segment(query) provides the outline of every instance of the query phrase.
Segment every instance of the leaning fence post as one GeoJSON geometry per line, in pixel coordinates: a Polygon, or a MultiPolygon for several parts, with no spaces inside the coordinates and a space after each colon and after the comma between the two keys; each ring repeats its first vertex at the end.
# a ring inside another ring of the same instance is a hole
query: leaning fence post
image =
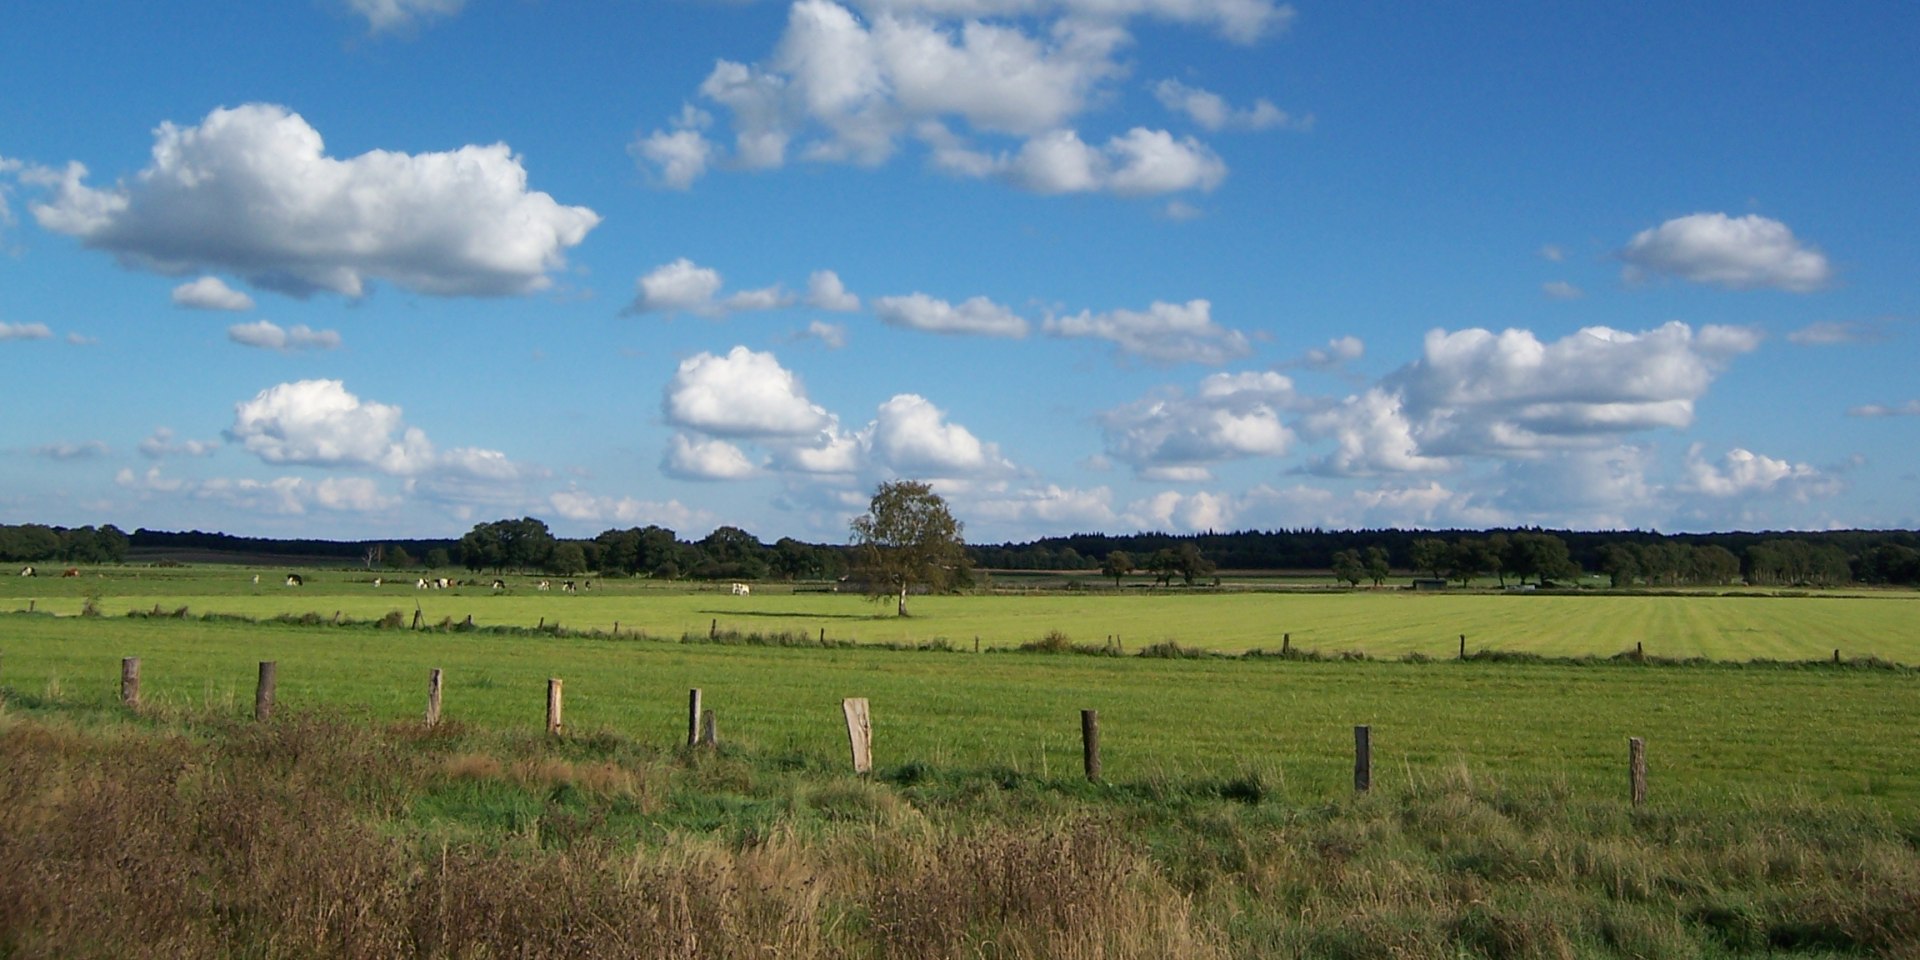
{"type": "Polygon", "coordinates": [[[425,717],[426,726],[431,727],[437,726],[441,716],[443,674],[440,668],[430,669],[427,706],[425,717]]]}
{"type": "Polygon", "coordinates": [[[1644,739],[1639,737],[1629,737],[1630,768],[1630,793],[1632,806],[1641,806],[1645,802],[1647,790],[1647,771],[1644,739]]]}
{"type": "Polygon", "coordinates": [[[550,678],[548,682],[547,699],[547,730],[549,734],[558,735],[562,732],[562,680],[558,678],[550,678]]]}
{"type": "Polygon", "coordinates": [[[1354,729],[1355,744],[1354,787],[1356,792],[1364,793],[1370,791],[1371,775],[1370,725],[1357,725],[1354,729]]]}
{"type": "Polygon", "coordinates": [[[845,698],[843,702],[843,711],[846,720],[855,774],[869,775],[872,770],[871,743],[871,724],[867,698],[845,698]]]}
{"type": "Polygon", "coordinates": [[[1464,661],[1467,657],[1466,644],[1466,636],[1463,634],[1459,636],[1459,651],[1458,658],[1464,661]]]}
{"type": "Polygon", "coordinates": [[[270,718],[273,710],[277,675],[277,661],[261,661],[258,666],[258,676],[254,712],[256,722],[264,722],[270,718]]]}
{"type": "Polygon", "coordinates": [[[687,742],[689,746],[698,745],[700,736],[700,726],[702,711],[702,692],[700,688],[693,688],[689,690],[687,742]]]}
{"type": "Polygon", "coordinates": [[[1083,764],[1086,777],[1090,782],[1100,782],[1102,768],[1099,737],[1099,718],[1097,710],[1083,709],[1081,713],[1083,741],[1083,764]]]}
{"type": "Polygon", "coordinates": [[[121,684],[121,700],[126,706],[137,707],[140,702],[140,657],[128,657],[122,659],[121,684]]]}

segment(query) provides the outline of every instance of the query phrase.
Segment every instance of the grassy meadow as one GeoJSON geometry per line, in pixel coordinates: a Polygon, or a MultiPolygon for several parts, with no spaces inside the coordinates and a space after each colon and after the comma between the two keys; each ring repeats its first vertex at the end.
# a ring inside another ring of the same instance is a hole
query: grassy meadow
{"type": "Polygon", "coordinates": [[[0,886],[0,956],[1534,957],[1915,956],[1920,945],[1920,689],[1913,595],[1573,595],[1285,590],[1066,592],[914,598],[908,620],[858,598],[757,586],[751,597],[596,580],[592,592],[417,591],[357,572],[308,570],[301,589],[230,568],[128,568],[75,579],[9,578],[0,590],[0,874],[29,879],[0,886]],[[876,775],[852,777],[838,701],[854,695],[872,705],[876,775]],[[698,686],[719,720],[719,749],[685,747],[687,690],[698,686]],[[1082,777],[1079,710],[1100,710],[1103,780],[1082,777]],[[272,723],[251,722],[256,663],[278,663],[278,710],[272,723]],[[1129,656],[1163,640],[1227,654],[1279,646],[1321,656],[1129,656]],[[1647,740],[1649,803],[1627,801],[1627,737],[1647,740]],[[1353,726],[1372,726],[1373,792],[1352,792],[1353,726]],[[429,668],[445,670],[444,724],[420,725],[429,668]],[[566,734],[543,735],[547,678],[564,680],[566,734]],[[121,656],[141,657],[142,706],[116,702],[121,656]],[[1506,651],[1456,661],[1459,633],[1473,651],[1506,651]],[[1019,651],[1052,632],[1054,652],[1019,651]],[[1649,662],[1613,658],[1641,642],[1649,662]]]}

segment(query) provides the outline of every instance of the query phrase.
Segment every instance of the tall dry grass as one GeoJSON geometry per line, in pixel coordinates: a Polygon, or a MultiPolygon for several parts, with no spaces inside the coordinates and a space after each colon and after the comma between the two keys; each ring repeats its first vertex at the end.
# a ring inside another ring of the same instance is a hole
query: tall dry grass
{"type": "Polygon", "coordinates": [[[0,957],[416,957],[1143,958],[1232,957],[1702,957],[1770,954],[1920,956],[1920,825],[1790,802],[1700,810],[1585,802],[1557,784],[1501,785],[1460,772],[1405,791],[1310,807],[1287,806],[1252,773],[1227,784],[1168,782],[1107,787],[920,769],[862,781],[749,755],[651,750],[607,735],[557,740],[293,714],[263,725],[152,711],[136,719],[0,708],[0,957]]]}

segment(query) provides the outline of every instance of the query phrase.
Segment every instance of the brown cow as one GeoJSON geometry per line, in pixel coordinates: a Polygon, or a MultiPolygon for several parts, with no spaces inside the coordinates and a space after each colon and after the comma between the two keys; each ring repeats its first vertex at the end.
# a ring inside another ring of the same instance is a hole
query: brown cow
{"type": "Polygon", "coordinates": [[[80,570],[76,567],[70,567],[65,569],[61,575],[64,578],[76,578],[80,576],[80,570]]]}

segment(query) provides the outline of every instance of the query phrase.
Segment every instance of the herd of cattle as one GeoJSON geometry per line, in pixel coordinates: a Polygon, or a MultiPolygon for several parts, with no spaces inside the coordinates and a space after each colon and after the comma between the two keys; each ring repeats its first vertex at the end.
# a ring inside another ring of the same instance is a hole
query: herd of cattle
{"type": "MultiPolygon", "coordinates": [[[[415,588],[419,590],[438,589],[452,589],[457,587],[482,586],[482,582],[477,580],[456,581],[445,577],[427,578],[416,578],[415,588]]],[[[592,589],[592,580],[586,580],[582,586],[573,580],[563,580],[558,588],[563,592],[572,593],[592,589]]],[[[304,576],[298,573],[288,573],[283,583],[289,587],[299,587],[305,584],[304,576]]],[[[750,584],[735,582],[730,585],[731,594],[735,596],[751,595],[750,584]]],[[[496,578],[491,581],[490,589],[501,592],[509,588],[504,580],[496,578]]],[[[552,590],[552,581],[543,579],[537,582],[534,589],[544,592],[552,590]]],[[[80,577],[79,568],[68,567],[59,575],[64,578],[80,577]]],[[[35,577],[39,575],[35,567],[26,565],[19,573],[24,577],[35,577]]],[[[377,577],[370,581],[375,588],[383,586],[384,579],[377,577]]],[[[256,586],[261,582],[258,574],[252,576],[252,583],[256,586]]]]}

